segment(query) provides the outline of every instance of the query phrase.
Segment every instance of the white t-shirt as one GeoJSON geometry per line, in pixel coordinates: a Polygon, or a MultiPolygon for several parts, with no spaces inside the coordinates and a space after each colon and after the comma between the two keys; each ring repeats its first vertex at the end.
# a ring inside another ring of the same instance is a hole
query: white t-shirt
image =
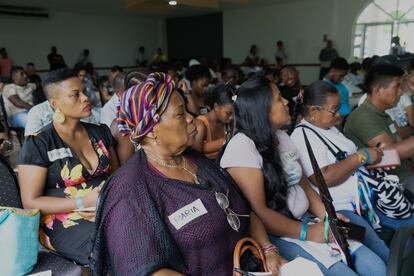
{"type": "MultiPolygon", "coordinates": [[[[279,142],[278,151],[281,159],[285,178],[288,183],[288,187],[287,204],[289,209],[294,217],[299,219],[305,214],[309,207],[309,201],[303,189],[298,185],[302,175],[302,169],[300,164],[297,150],[290,138],[285,132],[279,130],[276,132],[279,142]]],[[[251,168],[262,169],[263,165],[263,160],[253,141],[243,133],[238,133],[229,142],[222,157],[220,164],[222,168],[242,167],[251,168]]]]}
{"type": "Polygon", "coordinates": [[[113,121],[117,116],[117,107],[119,100],[119,98],[115,93],[111,98],[103,107],[101,111],[100,118],[100,123],[103,124],[107,125],[110,128],[113,121]]]}
{"type": "MultiPolygon", "coordinates": [[[[328,188],[333,199],[333,203],[336,210],[348,210],[353,211],[352,202],[355,202],[358,179],[357,174],[353,174],[341,184],[334,187],[328,188]]],[[[305,125],[313,129],[323,137],[328,144],[331,142],[335,144],[339,149],[346,152],[348,156],[353,154],[357,151],[357,147],[351,140],[347,138],[334,127],[327,129],[321,129],[309,123],[304,119],[303,119],[300,124],[305,125]]],[[[313,131],[305,128],[305,132],[312,147],[316,159],[320,168],[336,163],[336,158],[329,150],[327,146],[323,142],[313,131]]],[[[299,154],[302,166],[306,177],[313,175],[314,173],[310,159],[307,150],[302,130],[304,128],[297,127],[291,135],[291,137],[296,147],[300,149],[299,154]]],[[[311,185],[317,192],[318,190],[317,186],[311,185]]],[[[331,146],[335,151],[337,149],[331,145],[331,146]]]]}
{"type": "Polygon", "coordinates": [[[8,116],[12,117],[11,116],[17,113],[27,111],[26,109],[20,108],[14,105],[8,98],[12,96],[17,95],[22,101],[27,103],[28,104],[33,105],[33,99],[32,92],[36,89],[36,85],[33,83],[29,83],[24,86],[20,86],[15,84],[8,84],[4,86],[3,91],[3,96],[5,108],[8,116]]]}

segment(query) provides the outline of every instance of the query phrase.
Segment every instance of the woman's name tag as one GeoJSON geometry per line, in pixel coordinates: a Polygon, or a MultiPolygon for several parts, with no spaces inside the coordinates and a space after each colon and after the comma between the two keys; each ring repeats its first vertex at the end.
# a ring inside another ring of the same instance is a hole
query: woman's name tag
{"type": "Polygon", "coordinates": [[[199,217],[207,213],[208,213],[204,205],[201,200],[202,199],[198,199],[193,202],[183,207],[176,211],[172,214],[168,216],[168,218],[171,224],[178,230],[190,222],[199,217]]]}

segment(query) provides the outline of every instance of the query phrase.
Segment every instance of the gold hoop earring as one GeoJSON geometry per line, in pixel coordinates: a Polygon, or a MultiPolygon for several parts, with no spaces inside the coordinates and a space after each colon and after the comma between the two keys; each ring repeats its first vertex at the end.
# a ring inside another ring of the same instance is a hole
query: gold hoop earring
{"type": "Polygon", "coordinates": [[[64,113],[58,108],[57,107],[53,115],[53,120],[58,123],[61,124],[63,124],[64,123],[66,118],[65,117],[64,113]]]}

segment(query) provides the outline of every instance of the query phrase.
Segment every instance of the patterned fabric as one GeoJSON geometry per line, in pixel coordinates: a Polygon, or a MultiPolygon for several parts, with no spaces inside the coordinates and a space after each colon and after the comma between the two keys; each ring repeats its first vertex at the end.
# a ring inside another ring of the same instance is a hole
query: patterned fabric
{"type": "Polygon", "coordinates": [[[145,83],[133,86],[125,92],[121,99],[119,114],[117,119],[118,127],[122,135],[126,136],[130,134],[132,142],[139,143],[142,138],[149,133],[158,122],[160,117],[167,107],[175,86],[174,82],[170,76],[166,74],[157,72],[149,75],[145,83]]]}
{"type": "MultiPolygon", "coordinates": [[[[111,158],[108,150],[113,142],[109,127],[83,123],[88,133],[90,141],[99,159],[98,166],[94,172],[90,172],[81,162],[79,158],[60,137],[51,123],[39,133],[27,137],[20,154],[19,164],[43,167],[47,169],[47,177],[43,195],[52,197],[73,198],[87,195],[111,174],[111,158]]],[[[72,259],[82,264],[87,264],[90,247],[90,235],[92,231],[95,216],[95,212],[84,212],[72,211],[72,212],[44,215],[41,219],[39,234],[41,243],[47,248],[58,252],[67,258],[72,259]]]]}
{"type": "Polygon", "coordinates": [[[370,170],[369,175],[365,174],[364,176],[367,181],[372,189],[374,195],[376,199],[375,204],[376,208],[387,217],[397,219],[407,219],[411,217],[414,213],[414,202],[405,196],[403,187],[400,183],[397,178],[392,175],[390,175],[386,172],[381,170],[370,170]]]}

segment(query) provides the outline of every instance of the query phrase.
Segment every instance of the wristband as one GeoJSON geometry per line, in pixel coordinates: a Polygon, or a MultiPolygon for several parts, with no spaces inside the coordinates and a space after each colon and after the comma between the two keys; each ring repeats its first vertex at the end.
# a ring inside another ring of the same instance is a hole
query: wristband
{"type": "Polygon", "coordinates": [[[359,160],[357,160],[360,165],[361,166],[365,166],[367,163],[367,157],[363,154],[358,151],[356,152],[357,156],[357,159],[359,160]]]}
{"type": "Polygon", "coordinates": [[[368,151],[364,146],[363,148],[360,149],[365,153],[367,160],[366,160],[364,165],[369,163],[371,161],[371,157],[369,152],[368,151]]]}
{"type": "Polygon", "coordinates": [[[329,243],[329,220],[327,212],[324,219],[324,238],[326,243],[329,243]]]}
{"type": "Polygon", "coordinates": [[[82,198],[84,198],[79,196],[75,198],[76,205],[76,209],[82,209],[86,207],[83,205],[82,198]]]}
{"type": "Polygon", "coordinates": [[[302,222],[301,229],[299,240],[304,241],[306,240],[307,232],[307,224],[303,223],[302,222]]]}
{"type": "Polygon", "coordinates": [[[267,244],[261,247],[261,248],[264,254],[266,254],[271,251],[273,251],[278,254],[279,254],[279,252],[276,247],[272,244],[267,244]]]}

